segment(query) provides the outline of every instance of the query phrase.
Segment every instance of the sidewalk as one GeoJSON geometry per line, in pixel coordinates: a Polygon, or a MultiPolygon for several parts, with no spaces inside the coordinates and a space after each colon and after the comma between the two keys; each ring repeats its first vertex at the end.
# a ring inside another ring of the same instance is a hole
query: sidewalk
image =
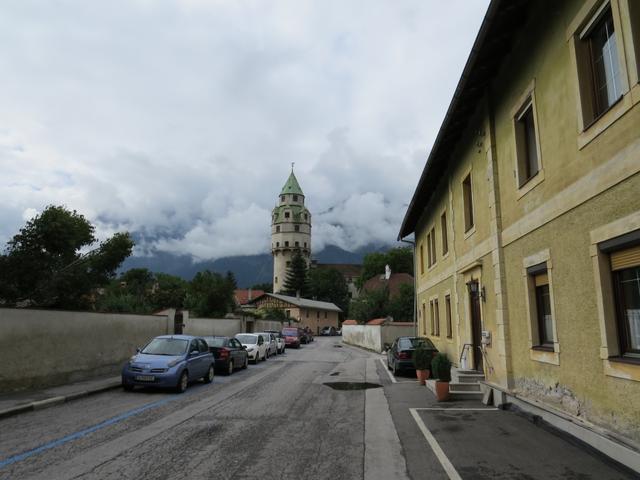
{"type": "Polygon", "coordinates": [[[120,387],[121,383],[120,375],[116,376],[100,377],[94,379],[38,390],[23,391],[14,393],[0,394],[0,419],[29,411],[41,409],[93,394],[120,387]]]}

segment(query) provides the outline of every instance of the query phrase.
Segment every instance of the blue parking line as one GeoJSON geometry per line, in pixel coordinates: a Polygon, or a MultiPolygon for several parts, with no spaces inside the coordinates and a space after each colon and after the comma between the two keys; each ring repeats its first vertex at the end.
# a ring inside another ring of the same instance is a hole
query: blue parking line
{"type": "MultiPolygon", "coordinates": [[[[151,403],[126,412],[100,423],[77,432],[52,441],[35,448],[7,458],[0,461],[0,469],[38,454],[53,448],[81,438],[89,434],[114,424],[141,413],[147,410],[161,406],[178,399],[197,392],[200,388],[196,390],[189,390],[183,394],[172,395],[168,398],[151,403]]],[[[212,387],[214,383],[202,387],[212,387]]]]}

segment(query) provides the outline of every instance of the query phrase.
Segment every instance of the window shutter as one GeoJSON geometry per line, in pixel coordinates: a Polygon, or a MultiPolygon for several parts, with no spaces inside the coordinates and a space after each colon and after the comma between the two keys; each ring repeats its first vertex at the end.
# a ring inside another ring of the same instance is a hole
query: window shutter
{"type": "Polygon", "coordinates": [[[549,284],[548,278],[548,274],[547,273],[543,273],[543,274],[536,275],[534,278],[536,287],[547,285],[549,284]]]}
{"type": "Polygon", "coordinates": [[[615,271],[633,267],[640,266],[640,245],[628,249],[617,251],[611,253],[611,266],[613,271],[615,271]]]}

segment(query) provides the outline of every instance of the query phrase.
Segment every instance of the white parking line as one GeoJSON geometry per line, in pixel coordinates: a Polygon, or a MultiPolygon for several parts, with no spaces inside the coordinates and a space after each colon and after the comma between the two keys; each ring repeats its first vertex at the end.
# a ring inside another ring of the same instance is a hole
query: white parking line
{"type": "Polygon", "coordinates": [[[432,449],[438,460],[447,474],[450,480],[463,480],[453,465],[445,454],[433,435],[428,429],[417,412],[421,410],[432,411],[443,411],[447,410],[458,411],[497,411],[500,409],[494,408],[484,408],[434,407],[425,407],[421,408],[409,408],[410,412],[422,433],[432,449]]]}
{"type": "Polygon", "coordinates": [[[395,378],[388,369],[388,368],[383,359],[381,358],[379,358],[379,360],[383,366],[384,371],[387,373],[390,379],[393,383],[397,383],[397,381],[395,378]]]}

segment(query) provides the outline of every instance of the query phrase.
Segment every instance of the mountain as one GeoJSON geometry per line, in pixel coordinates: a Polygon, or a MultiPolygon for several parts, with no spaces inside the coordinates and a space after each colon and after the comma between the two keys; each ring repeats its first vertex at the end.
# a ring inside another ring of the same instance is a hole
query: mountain
{"type": "MultiPolygon", "coordinates": [[[[133,268],[146,268],[153,272],[160,272],[178,276],[190,281],[197,272],[207,270],[215,271],[223,274],[229,271],[233,272],[240,288],[247,288],[257,283],[271,283],[273,276],[273,260],[271,254],[266,254],[226,257],[211,261],[193,262],[192,257],[185,255],[175,255],[163,252],[155,252],[151,255],[142,257],[128,257],[118,271],[123,272],[133,268]]],[[[344,250],[336,246],[329,245],[312,257],[320,263],[335,263],[360,264],[367,253],[378,251],[386,251],[390,246],[372,245],[362,247],[354,252],[344,250]]]]}

